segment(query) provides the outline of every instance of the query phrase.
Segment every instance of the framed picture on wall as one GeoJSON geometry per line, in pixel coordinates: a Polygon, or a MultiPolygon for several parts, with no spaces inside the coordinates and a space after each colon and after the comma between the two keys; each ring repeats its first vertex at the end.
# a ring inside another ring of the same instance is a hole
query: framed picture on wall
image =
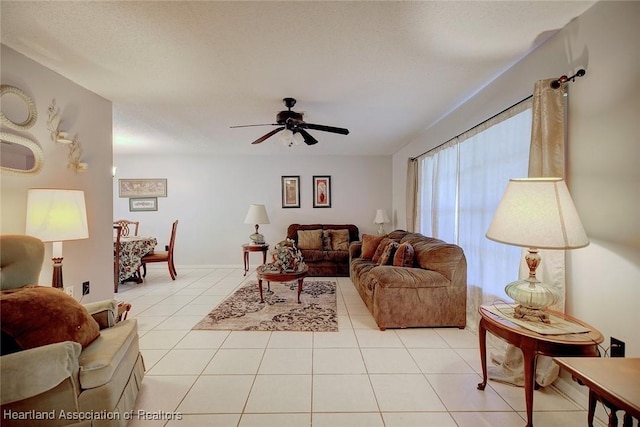
{"type": "Polygon", "coordinates": [[[167,179],[119,179],[119,197],[126,198],[162,197],[167,197],[167,179]]]}
{"type": "Polygon", "coordinates": [[[331,176],[313,176],[313,208],[331,208],[331,176]]]}
{"type": "Polygon", "coordinates": [[[148,211],[157,211],[158,209],[157,198],[153,197],[147,198],[129,198],[129,212],[148,211]]]}
{"type": "Polygon", "coordinates": [[[300,176],[282,176],[282,208],[300,208],[300,176]]]}

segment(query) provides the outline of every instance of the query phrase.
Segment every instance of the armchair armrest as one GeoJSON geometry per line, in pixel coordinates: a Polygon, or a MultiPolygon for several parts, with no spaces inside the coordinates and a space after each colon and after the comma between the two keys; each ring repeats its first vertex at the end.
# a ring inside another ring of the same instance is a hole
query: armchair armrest
{"type": "Polygon", "coordinates": [[[350,243],[349,248],[349,258],[352,259],[360,257],[361,253],[362,245],[362,241],[354,241],[350,243]]]}
{"type": "Polygon", "coordinates": [[[3,405],[29,398],[40,394],[52,389],[66,379],[71,378],[73,382],[77,383],[79,368],[79,356],[82,349],[80,344],[72,341],[65,341],[25,350],[0,357],[2,387],[0,388],[1,404],[3,405]]]}
{"type": "Polygon", "coordinates": [[[90,314],[99,325],[101,329],[109,328],[116,324],[118,312],[117,311],[117,304],[116,300],[105,300],[84,304],[84,306],[90,314]]]}

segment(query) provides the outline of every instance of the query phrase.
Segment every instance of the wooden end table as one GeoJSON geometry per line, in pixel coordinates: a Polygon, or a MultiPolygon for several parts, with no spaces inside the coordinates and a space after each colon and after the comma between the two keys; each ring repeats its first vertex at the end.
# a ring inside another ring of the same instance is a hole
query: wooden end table
{"type": "Polygon", "coordinates": [[[244,267],[244,275],[245,277],[249,269],[249,252],[263,252],[263,260],[262,264],[266,264],[266,259],[269,246],[268,244],[243,244],[242,247],[243,251],[244,267]]]}
{"type": "Polygon", "coordinates": [[[640,358],[581,358],[563,357],[554,359],[561,367],[569,372],[575,380],[589,388],[588,421],[588,426],[592,427],[595,411],[596,403],[599,399],[610,410],[608,426],[618,426],[617,410],[624,410],[623,427],[630,427],[634,424],[632,418],[640,419],[640,358]]]}
{"type": "Polygon", "coordinates": [[[272,272],[263,270],[261,265],[256,271],[261,303],[264,303],[262,281],[266,280],[268,284],[268,289],[270,290],[270,281],[279,282],[291,282],[297,280],[298,284],[297,293],[297,302],[301,304],[300,295],[302,291],[303,280],[307,276],[308,272],[307,268],[301,271],[291,272],[272,272]]]}
{"type": "Polygon", "coordinates": [[[533,427],[532,414],[535,379],[536,357],[540,354],[553,357],[562,356],[599,357],[598,344],[604,340],[601,333],[589,325],[577,319],[565,314],[548,310],[549,313],[569,322],[575,323],[589,330],[588,332],[576,334],[554,335],[543,335],[516,324],[502,317],[490,312],[485,306],[481,306],[478,311],[481,317],[479,325],[479,340],[480,352],[483,375],[483,381],[476,387],[480,390],[484,390],[487,383],[486,348],[486,332],[489,331],[522,350],[523,357],[525,384],[525,394],[527,418],[527,427],[533,427]]]}

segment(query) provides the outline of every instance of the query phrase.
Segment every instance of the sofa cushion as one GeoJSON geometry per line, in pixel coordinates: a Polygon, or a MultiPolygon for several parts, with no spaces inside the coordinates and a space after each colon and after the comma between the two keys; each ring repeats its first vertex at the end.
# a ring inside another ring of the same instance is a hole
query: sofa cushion
{"type": "Polygon", "coordinates": [[[28,349],[59,342],[70,341],[78,342],[84,348],[97,338],[100,333],[98,324],[81,304],[61,290],[55,288],[43,286],[28,286],[22,288],[4,291],[0,295],[0,321],[3,334],[12,338],[20,349],[28,349]]]}
{"type": "Polygon", "coordinates": [[[371,258],[374,263],[378,263],[381,256],[388,242],[390,241],[388,237],[385,236],[378,244],[378,245],[372,257],[371,258]]]}
{"type": "Polygon", "coordinates": [[[378,265],[387,265],[393,263],[394,256],[399,244],[398,242],[391,240],[386,243],[386,244],[384,249],[378,261],[378,265]]]}
{"type": "Polygon", "coordinates": [[[349,230],[345,229],[339,230],[331,230],[331,237],[332,245],[331,243],[332,250],[347,251],[349,246],[349,230]]]}
{"type": "Polygon", "coordinates": [[[323,250],[322,233],[322,229],[317,229],[315,230],[298,230],[298,243],[297,247],[300,249],[319,250],[323,250]]]}
{"type": "Polygon", "coordinates": [[[323,247],[322,249],[326,251],[331,250],[333,250],[332,245],[332,230],[322,230],[322,243],[323,247]]]}
{"type": "Polygon", "coordinates": [[[413,246],[408,242],[402,242],[398,247],[395,252],[393,260],[393,266],[400,267],[412,267],[413,265],[415,253],[413,246]]]}
{"type": "Polygon", "coordinates": [[[362,246],[361,257],[365,259],[372,259],[379,244],[387,235],[375,235],[363,234],[362,239],[362,246]]]}

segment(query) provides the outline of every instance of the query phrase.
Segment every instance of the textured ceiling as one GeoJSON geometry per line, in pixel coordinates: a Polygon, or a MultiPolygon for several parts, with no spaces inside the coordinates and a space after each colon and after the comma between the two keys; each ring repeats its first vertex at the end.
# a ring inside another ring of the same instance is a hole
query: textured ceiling
{"type": "Polygon", "coordinates": [[[345,2],[307,1],[302,2],[120,1],[43,2],[1,1],[1,42],[114,103],[114,152],[207,152],[243,155],[317,154],[322,155],[389,155],[408,142],[413,135],[438,120],[594,3],[590,1],[543,1],[345,2]],[[304,112],[306,122],[349,128],[349,136],[310,131],[320,142],[313,146],[284,147],[276,135],[257,146],[249,143],[274,128],[270,126],[229,129],[230,125],[273,123],[277,112],[284,109],[283,97],[293,97],[299,100],[294,110],[304,112]]]}

